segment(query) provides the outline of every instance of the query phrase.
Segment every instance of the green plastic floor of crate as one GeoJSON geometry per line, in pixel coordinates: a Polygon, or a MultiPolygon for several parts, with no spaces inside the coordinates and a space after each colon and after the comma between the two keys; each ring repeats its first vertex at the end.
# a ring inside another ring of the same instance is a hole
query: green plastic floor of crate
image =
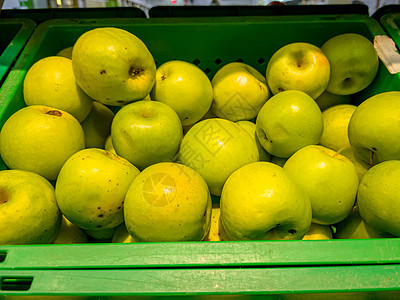
{"type": "MultiPolygon", "coordinates": [[[[70,299],[148,299],[152,297],[207,299],[231,298],[252,299],[400,299],[400,239],[371,239],[366,240],[286,241],[198,242],[109,244],[10,246],[0,246],[0,295],[5,299],[21,299],[16,296],[32,296],[24,299],[53,299],[47,297],[76,296],[70,299]]],[[[321,16],[240,17],[197,18],[54,20],[44,22],[38,26],[0,90],[0,122],[1,126],[12,113],[25,106],[22,89],[25,75],[29,67],[41,58],[52,55],[73,44],[81,34],[96,27],[113,26],[128,30],[143,40],[153,55],[158,65],[170,60],[178,59],[196,63],[211,78],[222,65],[237,60],[245,62],[264,73],[268,60],[278,48],[291,42],[307,42],[320,46],[332,36],[343,33],[352,32],[361,34],[373,41],[376,36],[387,35],[378,22],[368,17],[359,15],[325,15],[321,16]]],[[[353,96],[352,102],[356,104],[377,93],[400,89],[400,78],[390,73],[382,62],[376,80],[365,90],[353,96]]],[[[0,168],[5,169],[5,164],[1,161],[0,168]]]]}

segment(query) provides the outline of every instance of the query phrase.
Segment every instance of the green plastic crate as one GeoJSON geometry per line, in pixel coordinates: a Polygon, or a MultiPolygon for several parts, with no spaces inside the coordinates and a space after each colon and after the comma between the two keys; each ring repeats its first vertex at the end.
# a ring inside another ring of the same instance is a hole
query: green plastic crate
{"type": "Polygon", "coordinates": [[[4,82],[5,78],[17,59],[23,48],[34,30],[36,26],[35,22],[29,19],[23,18],[17,19],[0,19],[0,86],[4,82]]]}
{"type": "Polygon", "coordinates": [[[395,76],[399,76],[400,68],[400,56],[399,52],[400,42],[400,6],[397,6],[391,13],[387,13],[382,15],[378,20],[382,26],[394,43],[391,49],[389,61],[392,67],[392,73],[396,73],[395,76]]]}
{"type": "Polygon", "coordinates": [[[377,9],[371,16],[371,18],[373,18],[380,22],[381,17],[387,14],[395,13],[400,12],[400,5],[396,4],[387,4],[389,5],[385,5],[377,9]]]}
{"type": "Polygon", "coordinates": [[[84,19],[95,18],[146,18],[146,13],[141,9],[137,7],[89,7],[87,8],[66,8],[62,9],[58,8],[13,9],[3,9],[1,12],[1,18],[25,18],[32,19],[38,25],[45,21],[53,19],[79,19],[86,18],[84,19]]]}
{"type": "Polygon", "coordinates": [[[391,37],[398,47],[400,46],[400,6],[399,6],[396,12],[389,13],[385,14],[381,17],[379,21],[381,25],[387,32],[390,37],[391,37]]]}
{"type": "Polygon", "coordinates": [[[181,6],[175,5],[154,6],[149,9],[149,18],[177,17],[179,18],[196,17],[225,17],[248,16],[267,16],[290,15],[303,15],[346,14],[359,14],[368,16],[368,6],[360,3],[354,4],[337,4],[313,5],[273,5],[269,6],[253,5],[233,5],[211,6],[181,6]]]}
{"type": "MultiPolygon", "coordinates": [[[[372,239],[366,240],[289,241],[208,242],[109,244],[8,246],[0,246],[0,295],[67,295],[100,297],[107,300],[115,296],[168,296],[172,299],[177,296],[210,296],[234,295],[242,298],[283,299],[326,299],[330,295],[337,299],[400,299],[400,239],[372,239]]],[[[184,18],[137,19],[93,19],[53,20],[44,22],[38,26],[6,80],[0,92],[0,126],[18,109],[25,106],[22,90],[23,80],[29,67],[41,58],[55,54],[62,49],[71,46],[82,33],[97,27],[114,26],[128,30],[143,40],[153,55],[158,65],[170,60],[179,59],[197,64],[211,79],[219,68],[232,61],[241,61],[251,65],[264,74],[269,59],[277,49],[291,42],[308,42],[320,46],[329,38],[338,34],[352,32],[361,34],[373,41],[375,36],[386,34],[377,21],[363,15],[306,15],[308,16],[184,18]]],[[[400,89],[399,78],[389,73],[381,63],[376,80],[369,87],[352,98],[353,103],[359,103],[371,96],[381,92],[400,89]]],[[[0,161],[0,169],[6,169],[4,163],[0,161]]]]}
{"type": "Polygon", "coordinates": [[[268,267],[248,268],[226,268],[140,269],[82,270],[61,270],[45,271],[41,270],[21,271],[0,271],[0,273],[7,285],[14,285],[18,282],[22,289],[31,288],[26,291],[3,291],[8,295],[30,295],[35,296],[46,295],[61,296],[65,295],[96,296],[100,299],[108,299],[113,296],[141,296],[164,297],[168,296],[175,300],[178,296],[187,298],[208,300],[212,297],[233,295],[233,299],[251,298],[266,299],[361,299],[399,299],[400,293],[396,291],[389,291],[385,294],[385,290],[398,288],[399,284],[398,276],[400,269],[399,265],[377,266],[379,265],[359,266],[305,267],[272,268],[268,267]],[[318,295],[307,293],[310,291],[319,291],[318,295]],[[373,292],[364,292],[367,285],[373,292]],[[307,294],[302,296],[303,290],[307,294]]]}

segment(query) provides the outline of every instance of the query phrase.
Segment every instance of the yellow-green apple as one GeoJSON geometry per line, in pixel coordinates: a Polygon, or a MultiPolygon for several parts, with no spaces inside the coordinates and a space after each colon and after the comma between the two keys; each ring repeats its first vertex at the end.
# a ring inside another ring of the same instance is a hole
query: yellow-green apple
{"type": "Polygon", "coordinates": [[[108,228],[92,229],[86,229],[84,230],[87,235],[93,239],[99,242],[109,242],[111,241],[113,236],[116,229],[116,227],[112,228],[108,228]]]}
{"type": "Polygon", "coordinates": [[[328,108],[335,105],[346,104],[350,104],[351,99],[350,95],[337,95],[330,93],[325,90],[320,96],[315,99],[316,102],[322,111],[323,111],[328,108]]]}
{"type": "Polygon", "coordinates": [[[56,236],[59,230],[61,222],[61,214],[57,205],[53,186],[43,177],[37,174],[28,171],[14,170],[2,170],[0,173],[0,244],[4,245],[8,244],[12,245],[19,244],[44,244],[51,243],[56,236]]]}
{"type": "Polygon", "coordinates": [[[31,105],[23,108],[15,112],[5,123],[0,133],[0,150],[1,156],[6,165],[11,169],[17,169],[31,171],[40,175],[49,180],[55,180],[62,166],[71,155],[85,148],[84,132],[78,120],[68,113],[64,111],[45,106],[37,105],[31,105]]]}
{"type": "Polygon", "coordinates": [[[112,237],[112,243],[131,243],[136,242],[133,238],[129,233],[126,228],[125,223],[122,223],[116,227],[112,237]]]}
{"type": "Polygon", "coordinates": [[[172,162],[165,162],[152,165],[143,170],[133,181],[126,195],[124,205],[124,210],[125,224],[128,232],[137,241],[155,242],[168,241],[200,241],[204,239],[209,232],[210,226],[212,206],[210,194],[206,183],[202,177],[195,171],[187,166],[172,162]]]}
{"type": "Polygon", "coordinates": [[[360,215],[358,206],[354,206],[354,207],[348,217],[347,217],[342,221],[335,225],[336,230],[334,237],[336,239],[361,239],[380,238],[384,238],[395,237],[389,234],[380,234],[374,231],[371,226],[364,222],[360,215]]]}
{"type": "Polygon", "coordinates": [[[268,63],[266,71],[266,77],[269,88],[274,95],[287,90],[297,90],[305,92],[314,99],[320,96],[326,88],[328,84],[330,76],[330,66],[327,58],[318,46],[307,43],[297,42],[283,46],[273,54],[268,63]]]}
{"type": "Polygon", "coordinates": [[[311,222],[311,205],[310,200],[305,192],[291,177],[287,175],[283,168],[269,162],[255,162],[246,165],[233,172],[226,182],[223,188],[220,200],[221,218],[224,229],[231,240],[287,240],[302,239],[309,229],[311,222]]]}
{"type": "Polygon", "coordinates": [[[250,121],[244,120],[242,121],[237,121],[236,123],[248,132],[255,141],[258,149],[259,157],[259,161],[270,161],[271,157],[271,156],[261,145],[256,134],[256,124],[250,121]]]}
{"type": "Polygon", "coordinates": [[[85,134],[85,144],[86,148],[104,148],[107,137],[111,134],[111,124],[114,117],[114,112],[108,107],[96,101],[94,101],[92,109],[87,117],[81,124],[85,134]]]}
{"type": "Polygon", "coordinates": [[[363,177],[370,167],[370,165],[354,155],[354,153],[350,145],[347,146],[339,150],[338,153],[346,157],[351,161],[352,161],[354,165],[356,168],[359,179],[360,182],[362,178],[363,177]]]}
{"type": "Polygon", "coordinates": [[[312,98],[304,92],[296,90],[291,90],[278,93],[272,97],[264,104],[259,113],[256,120],[256,131],[258,139],[265,150],[272,155],[284,158],[287,158],[299,149],[305,146],[313,144],[318,144],[323,132],[323,123],[322,114],[318,106],[312,98]]]}
{"type": "Polygon", "coordinates": [[[313,223],[324,225],[329,225],[337,223],[341,221],[349,215],[355,203],[359,181],[356,169],[350,160],[334,151],[325,147],[318,145],[311,145],[300,149],[287,160],[283,168],[305,191],[308,195],[311,202],[313,223]]]}
{"type": "Polygon", "coordinates": [[[270,92],[267,86],[265,77],[250,65],[239,62],[232,62],[224,66],[218,70],[212,80],[213,92],[212,112],[218,117],[227,119],[233,121],[250,120],[256,117],[260,109],[270,96],[270,92]]]}
{"type": "Polygon", "coordinates": [[[152,100],[163,102],[175,110],[182,122],[182,125],[186,126],[196,123],[204,116],[211,106],[213,98],[213,90],[210,80],[207,76],[200,68],[193,64],[185,61],[174,60],[166,62],[157,68],[156,75],[156,80],[150,95],[152,100]]]}
{"type": "Polygon", "coordinates": [[[88,237],[84,231],[84,230],[79,227],[75,224],[71,223],[67,218],[66,220],[65,216],[62,216],[62,220],[60,229],[52,243],[53,244],[69,244],[88,243],[88,237]]]}
{"type": "Polygon", "coordinates": [[[204,120],[195,124],[185,135],[180,146],[179,159],[181,163],[192,168],[200,174],[206,181],[210,190],[211,194],[219,196],[222,190],[222,187],[229,176],[237,169],[246,164],[259,160],[257,145],[252,137],[242,127],[231,121],[220,118],[213,118],[204,120]]]}
{"type": "Polygon", "coordinates": [[[348,126],[348,136],[351,147],[355,155],[365,162],[370,164],[371,166],[386,160],[395,160],[400,159],[400,143],[397,142],[400,140],[400,122],[398,121],[400,116],[400,91],[392,91],[378,94],[369,98],[360,104],[353,113],[348,126]]]}
{"type": "Polygon", "coordinates": [[[73,155],[66,161],[61,170],[56,182],[55,191],[58,205],[61,211],[69,221],[86,230],[91,230],[108,229],[116,227],[123,222],[123,206],[125,194],[134,178],[139,174],[139,170],[125,159],[102,149],[92,148],[88,148],[80,151],[73,155]]]}
{"type": "Polygon", "coordinates": [[[72,68],[72,64],[70,59],[64,57],[54,56],[43,58],[32,65],[27,72],[23,84],[23,92],[26,105],[44,105],[65,111],[71,114],[81,123],[88,115],[93,105],[93,99],[86,95],[81,88],[77,85],[72,68]]]}
{"type": "Polygon", "coordinates": [[[329,83],[326,89],[329,92],[338,95],[350,95],[359,92],[368,86],[373,80],[377,74],[379,63],[379,59],[373,44],[365,37],[356,33],[346,33],[332,37],[323,44],[321,48],[328,59],[331,69],[329,83]]]}
{"type": "Polygon", "coordinates": [[[178,154],[183,135],[182,125],[178,115],[172,108],[163,102],[142,100],[126,105],[117,112],[113,120],[111,127],[111,133],[112,143],[117,154],[125,158],[141,170],[155,163],[162,162],[174,161],[178,154]]]}
{"type": "Polygon", "coordinates": [[[109,135],[106,139],[104,148],[105,150],[114,154],[116,154],[116,152],[113,145],[112,140],[111,134],[109,134],[109,135]]]}
{"type": "Polygon", "coordinates": [[[399,185],[400,171],[400,160],[389,160],[378,164],[370,168],[361,180],[357,196],[359,211],[361,218],[376,232],[380,234],[390,234],[400,238],[400,224],[399,220],[400,212],[400,189],[399,185]]]}
{"type": "Polygon", "coordinates": [[[65,57],[71,59],[72,59],[72,53],[73,47],[71,46],[69,47],[63,48],[63,49],[59,51],[56,55],[59,56],[65,57]]]}
{"type": "Polygon", "coordinates": [[[208,241],[228,241],[230,240],[226,233],[221,221],[220,214],[220,207],[218,203],[214,204],[214,202],[212,206],[211,223],[210,230],[208,235],[206,239],[208,241]]]}
{"type": "Polygon", "coordinates": [[[343,148],[350,145],[348,137],[348,125],[351,117],[353,113],[357,107],[355,105],[347,104],[333,106],[327,109],[322,112],[322,116],[324,123],[324,129],[319,144],[335,151],[338,151],[343,148]]]}
{"type": "Polygon", "coordinates": [[[76,80],[80,87],[92,98],[106,105],[120,106],[135,101],[145,98],[149,93],[154,85],[156,68],[154,58],[142,40],[133,34],[123,29],[112,27],[102,27],[93,29],[85,32],[78,38],[73,47],[72,58],[72,65],[76,80]]]}
{"type": "Polygon", "coordinates": [[[332,234],[332,230],[330,226],[328,225],[324,225],[313,223],[311,223],[309,230],[302,240],[322,240],[331,239],[333,238],[332,234]]]}

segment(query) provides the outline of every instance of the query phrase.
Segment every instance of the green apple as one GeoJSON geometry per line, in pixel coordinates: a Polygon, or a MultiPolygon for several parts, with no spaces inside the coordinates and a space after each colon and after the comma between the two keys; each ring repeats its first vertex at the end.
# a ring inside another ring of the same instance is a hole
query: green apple
{"type": "Polygon", "coordinates": [[[0,244],[4,245],[27,244],[44,244],[51,243],[56,236],[59,230],[61,222],[61,214],[57,205],[53,186],[44,178],[37,174],[28,171],[14,170],[2,170],[0,173],[0,244]]]}
{"type": "Polygon", "coordinates": [[[248,132],[250,135],[255,141],[258,149],[259,157],[259,161],[270,161],[271,157],[271,156],[261,145],[256,134],[256,124],[250,121],[245,120],[236,122],[236,123],[248,132]]]}
{"type": "Polygon", "coordinates": [[[192,168],[200,174],[206,181],[210,190],[211,194],[219,196],[222,190],[222,187],[229,176],[237,169],[246,164],[259,160],[257,145],[252,137],[242,127],[231,121],[219,118],[213,118],[201,121],[194,125],[185,135],[180,146],[179,159],[181,163],[192,168]]]}
{"type": "Polygon", "coordinates": [[[164,103],[156,101],[151,101],[141,100],[122,107],[116,114],[111,125],[111,131],[112,143],[117,154],[125,158],[141,170],[155,163],[162,162],[174,161],[178,154],[183,135],[182,125],[178,115],[171,107],[164,103]]]}
{"type": "Polygon", "coordinates": [[[105,242],[105,241],[109,242],[112,238],[116,229],[114,228],[101,228],[99,229],[86,229],[84,230],[88,236],[89,236],[93,239],[99,242],[105,242]]]}
{"type": "Polygon", "coordinates": [[[270,92],[267,86],[266,78],[255,69],[249,65],[239,62],[232,62],[224,66],[218,70],[212,80],[213,94],[212,112],[218,117],[227,119],[233,121],[250,120],[256,117],[260,109],[270,96],[270,92]]]}
{"type": "Polygon", "coordinates": [[[351,99],[350,95],[337,95],[330,93],[325,90],[320,96],[315,99],[315,101],[318,105],[320,107],[321,111],[323,111],[328,108],[335,105],[346,104],[350,104],[351,99]]]}
{"type": "Polygon", "coordinates": [[[331,239],[333,238],[332,234],[332,230],[330,226],[328,225],[324,225],[313,223],[311,223],[309,230],[302,240],[324,240],[331,239]]]}
{"type": "Polygon", "coordinates": [[[145,98],[149,93],[154,85],[156,68],[155,62],[152,55],[142,40],[133,34],[125,30],[113,27],[94,28],[84,33],[79,37],[74,45],[72,55],[72,65],[76,80],[80,87],[91,97],[95,100],[106,105],[120,106],[135,101],[145,98]]]}
{"type": "Polygon", "coordinates": [[[210,194],[206,183],[202,177],[194,170],[186,166],[177,163],[169,162],[165,162],[152,165],[143,170],[133,181],[125,197],[124,209],[125,223],[128,232],[137,241],[155,242],[182,241],[200,241],[204,239],[209,232],[210,226],[212,206],[210,194]]]}
{"type": "Polygon", "coordinates": [[[371,166],[354,155],[354,153],[350,145],[347,146],[339,150],[338,153],[346,157],[351,161],[352,161],[356,169],[359,179],[360,182],[362,178],[363,177],[370,167],[371,166]]]}
{"type": "Polygon", "coordinates": [[[96,101],[94,101],[92,109],[87,117],[81,124],[85,134],[85,144],[86,148],[104,148],[107,137],[111,134],[111,124],[114,117],[114,113],[111,109],[104,105],[96,101]]]}
{"type": "Polygon", "coordinates": [[[208,77],[200,68],[193,64],[188,62],[177,60],[173,60],[165,63],[158,67],[156,73],[156,80],[150,95],[152,100],[160,101],[168,105],[176,111],[184,126],[190,125],[196,123],[204,116],[211,106],[213,98],[213,91],[211,83],[208,77]]]}
{"type": "Polygon", "coordinates": [[[52,243],[53,244],[69,244],[88,243],[88,238],[85,232],[79,227],[75,224],[71,223],[68,219],[66,219],[64,215],[62,218],[61,227],[52,243]]]}
{"type": "Polygon", "coordinates": [[[336,231],[334,237],[336,239],[360,239],[381,238],[385,238],[394,237],[389,234],[380,234],[374,231],[371,226],[364,222],[360,215],[358,206],[354,206],[354,207],[348,217],[347,217],[342,221],[335,225],[336,231]]]}
{"type": "Polygon", "coordinates": [[[85,148],[84,132],[79,122],[71,115],[64,111],[45,106],[37,105],[32,105],[21,109],[15,112],[5,123],[0,132],[0,150],[1,156],[6,165],[11,169],[17,169],[31,171],[43,176],[49,180],[55,180],[62,166],[71,155],[85,148]]]}
{"type": "Polygon", "coordinates": [[[362,179],[358,190],[357,199],[360,216],[374,231],[380,234],[390,234],[400,238],[400,224],[399,220],[400,212],[400,196],[399,189],[400,167],[400,160],[389,160],[378,164],[369,169],[362,179]]]}
{"type": "Polygon", "coordinates": [[[72,47],[67,47],[59,51],[59,52],[55,55],[65,57],[71,59],[72,59],[72,55],[73,47],[71,46],[72,47]]]}
{"type": "Polygon", "coordinates": [[[341,221],[349,215],[355,203],[359,181],[356,169],[350,160],[334,151],[325,147],[318,145],[311,145],[300,149],[287,160],[283,168],[305,191],[308,195],[311,201],[313,223],[324,225],[329,225],[337,223],[341,221]]]}
{"type": "Polygon", "coordinates": [[[357,107],[355,105],[347,104],[333,106],[327,109],[322,112],[322,116],[324,123],[324,129],[319,144],[335,151],[338,151],[343,148],[350,145],[348,137],[348,125],[351,117],[357,107]]]}
{"type": "Polygon", "coordinates": [[[287,175],[283,168],[269,162],[254,162],[246,165],[233,172],[226,182],[223,188],[220,200],[221,218],[224,229],[231,240],[287,240],[302,239],[309,229],[311,222],[311,206],[309,197],[291,177],[287,175]]]}
{"type": "Polygon", "coordinates": [[[114,154],[116,154],[116,152],[113,145],[112,140],[111,134],[110,133],[106,139],[104,148],[105,150],[114,154]]]}
{"type": "Polygon", "coordinates": [[[71,114],[80,122],[84,120],[88,115],[93,105],[93,100],[83,92],[81,88],[77,85],[73,71],[71,60],[64,57],[54,56],[43,58],[32,65],[27,72],[23,84],[23,92],[26,105],[44,105],[65,111],[71,114]]]}
{"type": "Polygon", "coordinates": [[[323,132],[323,123],[322,114],[318,106],[312,98],[302,91],[292,90],[281,92],[273,96],[264,104],[259,113],[256,122],[256,131],[258,139],[265,150],[272,155],[284,158],[287,158],[302,147],[313,144],[318,144],[323,132]]]}
{"type": "Polygon", "coordinates": [[[112,237],[112,243],[131,243],[136,242],[132,236],[129,233],[126,228],[125,223],[122,223],[116,227],[112,237]]]}
{"type": "Polygon", "coordinates": [[[125,159],[102,149],[91,148],[80,151],[73,155],[66,161],[61,170],[56,183],[55,191],[58,205],[61,211],[69,221],[86,230],[97,230],[114,228],[123,222],[123,206],[125,194],[134,178],[139,174],[139,170],[125,159]]]}
{"type": "Polygon", "coordinates": [[[320,96],[326,88],[328,84],[330,76],[330,66],[327,58],[318,46],[307,43],[297,42],[283,46],[273,54],[268,63],[266,71],[266,77],[269,88],[274,95],[287,90],[298,90],[304,92],[314,99],[320,96]]]}
{"type": "Polygon", "coordinates": [[[383,161],[400,159],[400,143],[397,142],[400,140],[400,124],[399,120],[400,112],[400,92],[395,91],[378,94],[369,98],[360,104],[354,112],[350,120],[348,127],[348,136],[351,147],[355,155],[365,162],[372,166],[383,161]]]}
{"type": "Polygon", "coordinates": [[[377,74],[379,63],[379,59],[373,44],[365,37],[359,34],[353,33],[347,33],[333,36],[323,44],[321,48],[328,59],[331,69],[329,83],[326,89],[329,92],[338,95],[350,95],[359,92],[368,86],[373,80],[377,74]]]}

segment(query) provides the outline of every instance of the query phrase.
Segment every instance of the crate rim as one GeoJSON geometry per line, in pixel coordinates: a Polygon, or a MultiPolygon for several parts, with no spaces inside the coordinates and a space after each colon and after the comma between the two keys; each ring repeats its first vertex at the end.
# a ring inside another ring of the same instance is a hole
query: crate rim
{"type": "Polygon", "coordinates": [[[71,244],[61,245],[50,244],[38,245],[20,245],[0,246],[0,270],[13,269],[75,269],[90,268],[94,269],[115,268],[149,268],[182,267],[197,267],[202,266],[213,267],[296,266],[316,266],[390,264],[400,264],[400,239],[394,238],[379,238],[377,239],[352,239],[269,241],[226,241],[164,242],[106,243],[71,244]],[[366,250],[360,258],[360,253],[362,249],[366,250]]]}
{"type": "Polygon", "coordinates": [[[0,82],[6,79],[8,73],[12,68],[13,64],[17,59],[19,55],[28,41],[29,38],[33,33],[36,27],[36,23],[32,20],[28,18],[0,18],[0,26],[4,24],[10,24],[21,25],[21,27],[10,42],[6,47],[2,53],[0,53],[0,82]]]}

